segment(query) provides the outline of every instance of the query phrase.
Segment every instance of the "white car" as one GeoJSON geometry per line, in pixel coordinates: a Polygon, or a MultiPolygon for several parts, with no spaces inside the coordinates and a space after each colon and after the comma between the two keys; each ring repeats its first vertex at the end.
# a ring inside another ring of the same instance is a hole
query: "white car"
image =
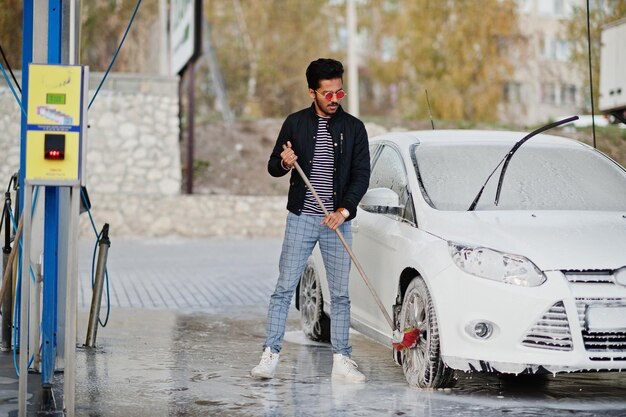
{"type": "MultiPolygon", "coordinates": [[[[372,171],[369,189],[352,224],[354,252],[382,302],[400,330],[417,325],[422,335],[416,347],[394,355],[410,385],[418,387],[444,387],[453,384],[454,370],[522,374],[535,374],[577,371],[626,369],[626,170],[597,150],[574,140],[542,134],[519,144],[525,133],[494,131],[438,131],[387,133],[370,140],[372,171]],[[503,161],[515,144],[520,147],[503,161]]],[[[301,279],[296,299],[304,331],[312,339],[329,340],[330,297],[320,252],[316,249],[301,279]]],[[[354,265],[350,275],[351,323],[356,330],[390,347],[392,331],[354,265]]]]}

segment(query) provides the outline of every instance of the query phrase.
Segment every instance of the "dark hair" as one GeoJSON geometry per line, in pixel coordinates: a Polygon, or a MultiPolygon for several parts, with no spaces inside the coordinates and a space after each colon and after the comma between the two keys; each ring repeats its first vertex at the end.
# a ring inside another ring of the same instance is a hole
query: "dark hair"
{"type": "Polygon", "coordinates": [[[336,60],[328,58],[320,58],[310,63],[306,71],[306,76],[309,88],[315,90],[319,87],[320,80],[327,80],[339,78],[342,78],[344,71],[342,63],[336,60]]]}

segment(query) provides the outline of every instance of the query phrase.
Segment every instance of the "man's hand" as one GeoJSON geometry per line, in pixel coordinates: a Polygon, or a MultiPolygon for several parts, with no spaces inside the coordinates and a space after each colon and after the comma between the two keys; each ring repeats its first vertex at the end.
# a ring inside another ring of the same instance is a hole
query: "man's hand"
{"type": "Polygon", "coordinates": [[[297,157],[292,149],[291,141],[287,141],[287,145],[281,153],[281,165],[285,170],[289,170],[293,168],[297,159],[297,157]]]}
{"type": "Polygon", "coordinates": [[[333,231],[337,229],[340,225],[344,223],[345,219],[343,215],[338,211],[336,211],[328,214],[320,224],[321,225],[326,225],[333,231]]]}

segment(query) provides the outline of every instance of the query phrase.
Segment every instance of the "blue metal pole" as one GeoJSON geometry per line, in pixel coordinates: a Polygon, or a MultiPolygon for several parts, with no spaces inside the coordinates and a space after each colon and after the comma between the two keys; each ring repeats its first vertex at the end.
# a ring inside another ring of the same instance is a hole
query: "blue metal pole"
{"type": "MultiPolygon", "coordinates": [[[[42,386],[51,385],[54,373],[57,342],[57,298],[59,227],[59,186],[46,186],[45,193],[44,235],[43,284],[42,335],[42,386]]],[[[62,21],[61,0],[50,0],[48,11],[48,64],[61,64],[61,35],[62,21]]]]}
{"type": "MultiPolygon", "coordinates": [[[[34,0],[24,0],[23,4],[22,63],[22,105],[26,109],[28,105],[28,91],[29,65],[32,61],[33,49],[33,4],[34,0]]],[[[26,159],[26,143],[27,121],[26,115],[22,112],[21,117],[20,152],[20,156],[18,209],[17,218],[21,218],[21,212],[24,208],[25,173],[26,159]]],[[[18,244],[18,271],[22,271],[22,257],[21,250],[18,244]]],[[[20,330],[19,327],[16,333],[14,343],[15,349],[19,350],[20,330]]],[[[19,285],[16,290],[16,299],[19,300],[21,292],[19,285]]]]}

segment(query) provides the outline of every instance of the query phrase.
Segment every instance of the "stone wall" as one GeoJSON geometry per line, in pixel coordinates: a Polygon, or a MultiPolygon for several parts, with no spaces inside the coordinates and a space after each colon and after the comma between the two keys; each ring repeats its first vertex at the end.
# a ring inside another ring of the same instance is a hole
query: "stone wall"
{"type": "Polygon", "coordinates": [[[4,192],[11,176],[14,173],[19,169],[20,157],[20,120],[21,114],[20,109],[11,91],[2,77],[0,80],[0,189],[4,192]]]}
{"type": "MultiPolygon", "coordinates": [[[[247,237],[280,236],[284,229],[286,199],[282,197],[266,197],[211,195],[181,195],[181,167],[179,143],[178,78],[125,74],[110,74],[88,113],[87,160],[87,186],[92,205],[92,212],[98,229],[106,222],[110,224],[112,236],[146,237],[175,235],[186,236],[228,236],[247,237]]],[[[5,81],[0,81],[0,188],[7,183],[10,177],[19,167],[20,110],[5,81]]],[[[81,216],[81,236],[93,236],[91,224],[87,215],[81,216]]],[[[89,94],[92,98],[103,74],[91,74],[89,94]]]]}
{"type": "MultiPolygon", "coordinates": [[[[174,77],[141,77],[130,75],[119,75],[106,81],[106,89],[101,90],[88,113],[90,127],[88,135],[87,172],[88,188],[100,193],[112,194],[116,193],[140,195],[176,195],[180,193],[181,170],[179,144],[178,91],[178,79],[174,77]]],[[[93,79],[90,84],[93,89],[96,85],[93,79]]]]}
{"type": "MultiPolygon", "coordinates": [[[[243,238],[266,237],[281,237],[284,232],[286,217],[286,197],[241,196],[223,195],[191,195],[168,196],[146,195],[127,195],[121,196],[100,193],[90,197],[93,204],[92,214],[98,229],[106,222],[110,224],[111,235],[117,237],[160,237],[173,236],[196,237],[234,237],[243,238]]],[[[92,228],[86,213],[81,215],[81,235],[86,236],[94,236],[92,228]]]]}

